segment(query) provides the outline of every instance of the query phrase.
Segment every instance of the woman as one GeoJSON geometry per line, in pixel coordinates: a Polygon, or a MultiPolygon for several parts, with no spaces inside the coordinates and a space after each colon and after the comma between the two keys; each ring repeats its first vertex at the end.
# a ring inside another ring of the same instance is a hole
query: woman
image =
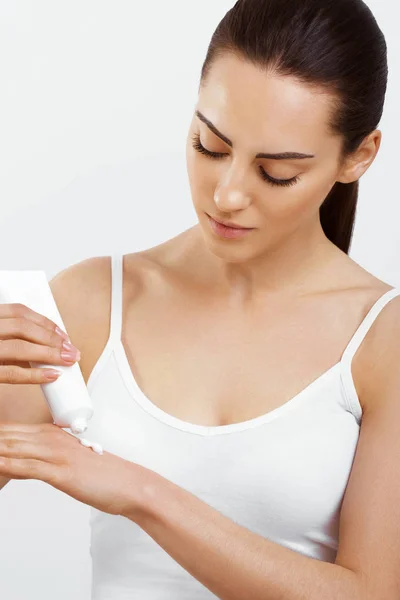
{"type": "MultiPolygon", "coordinates": [[[[386,44],[374,18],[362,0],[238,0],[214,32],[202,71],[198,102],[188,136],[187,161],[192,197],[199,223],[168,242],[137,254],[89,259],[62,272],[50,283],[68,332],[83,354],[80,363],[96,412],[83,436],[104,445],[104,456],[82,447],[73,436],[55,426],[37,393],[28,408],[3,394],[0,436],[0,472],[4,478],[38,478],[92,506],[93,599],[199,599],[215,597],[231,600],[396,599],[400,592],[400,479],[395,464],[400,454],[399,361],[400,291],[370,274],[348,257],[358,196],[358,181],[376,158],[382,137],[377,128],[382,114],[387,81],[386,44]]],[[[4,384],[44,383],[42,370],[22,368],[31,361],[60,363],[61,338],[54,333],[55,324],[24,307],[2,305],[2,359],[9,363],[4,384]],[[31,340],[11,356],[11,323],[20,322],[19,339],[31,340]]]]}

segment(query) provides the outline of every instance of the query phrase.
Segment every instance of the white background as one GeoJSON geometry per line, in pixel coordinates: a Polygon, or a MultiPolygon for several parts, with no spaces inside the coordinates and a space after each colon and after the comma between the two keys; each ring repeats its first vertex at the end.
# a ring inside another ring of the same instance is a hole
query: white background
{"type": "MultiPolygon", "coordinates": [[[[155,0],[148,2],[125,0],[71,0],[67,2],[15,0],[0,3],[0,269],[45,269],[49,279],[66,267],[90,256],[107,255],[117,251],[128,253],[153,246],[196,224],[197,217],[191,202],[185,159],[186,136],[196,102],[200,71],[211,35],[221,18],[234,5],[234,0],[155,0]]],[[[0,493],[0,596],[6,600],[89,600],[91,573],[89,553],[89,507],[38,481],[11,481],[0,493]]],[[[399,7],[395,0],[368,0],[388,43],[390,75],[385,110],[380,127],[384,136],[380,151],[373,165],[362,179],[357,220],[350,256],[362,266],[391,285],[400,286],[400,204],[398,186],[400,122],[398,114],[400,95],[399,7]]]]}

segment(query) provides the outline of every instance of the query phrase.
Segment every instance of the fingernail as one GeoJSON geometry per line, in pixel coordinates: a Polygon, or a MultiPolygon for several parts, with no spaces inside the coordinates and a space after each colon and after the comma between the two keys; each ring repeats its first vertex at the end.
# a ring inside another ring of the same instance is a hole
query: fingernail
{"type": "Polygon", "coordinates": [[[80,354],[79,350],[77,353],[63,352],[61,352],[61,359],[68,363],[72,363],[79,362],[80,358],[81,358],[80,354]]]}
{"type": "Polygon", "coordinates": [[[81,354],[79,350],[72,345],[72,343],[64,341],[62,345],[63,347],[66,351],[61,353],[63,358],[67,358],[67,360],[70,356],[73,361],[75,358],[80,361],[81,355],[81,354]]]}
{"type": "Polygon", "coordinates": [[[54,369],[49,369],[44,371],[44,377],[49,380],[53,380],[57,378],[61,375],[62,375],[62,372],[54,369]]]}

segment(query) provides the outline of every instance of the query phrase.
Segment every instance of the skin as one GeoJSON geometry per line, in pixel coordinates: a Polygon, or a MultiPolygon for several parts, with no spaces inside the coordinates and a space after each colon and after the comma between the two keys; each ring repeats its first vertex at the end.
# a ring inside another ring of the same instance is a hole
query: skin
{"type": "Polygon", "coordinates": [[[187,166],[192,196],[200,227],[193,231],[194,236],[201,234],[197,250],[205,262],[215,292],[244,307],[275,293],[295,293],[321,287],[341,269],[355,279],[354,263],[325,237],[319,218],[319,207],[335,182],[349,183],[358,180],[369,168],[378,152],[382,133],[376,129],[365,139],[356,153],[340,164],[341,138],[328,132],[328,125],[333,98],[323,92],[300,83],[293,78],[267,74],[235,56],[226,54],[215,62],[205,83],[200,90],[196,108],[233,142],[232,148],[218,137],[194,113],[187,140],[187,166]],[[212,233],[206,214],[256,229],[243,239],[225,240],[212,233]],[[280,161],[254,158],[258,152],[274,153],[292,151],[315,155],[310,159],[280,161]],[[263,180],[259,172],[260,165],[273,178],[286,179],[300,175],[300,182],[287,188],[274,186],[263,180]],[[206,157],[192,147],[193,134],[200,134],[200,141],[208,150],[227,154],[224,158],[217,160],[206,157]]]}

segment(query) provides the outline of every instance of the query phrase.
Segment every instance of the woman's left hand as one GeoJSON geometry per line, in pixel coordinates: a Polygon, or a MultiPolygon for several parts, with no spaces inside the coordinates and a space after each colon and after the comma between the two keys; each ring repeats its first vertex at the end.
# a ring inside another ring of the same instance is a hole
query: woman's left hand
{"type": "Polygon", "coordinates": [[[99,455],[90,448],[82,445],[79,439],[54,424],[27,425],[18,423],[6,424],[0,423],[0,474],[13,479],[36,479],[47,483],[77,500],[104,512],[123,516],[135,514],[136,501],[141,495],[143,476],[147,470],[140,466],[108,452],[99,455]]]}

